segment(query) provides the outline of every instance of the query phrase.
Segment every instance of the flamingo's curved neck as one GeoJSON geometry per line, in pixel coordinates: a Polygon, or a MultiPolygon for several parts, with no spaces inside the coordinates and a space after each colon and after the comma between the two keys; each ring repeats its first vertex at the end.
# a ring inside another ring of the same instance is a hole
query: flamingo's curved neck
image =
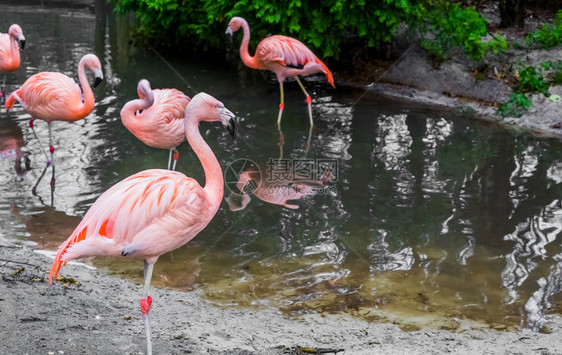
{"type": "Polygon", "coordinates": [[[19,67],[20,61],[20,52],[18,43],[16,37],[9,35],[10,41],[11,59],[12,63],[12,67],[16,67],[15,68],[19,67]]]}
{"type": "Polygon", "coordinates": [[[83,113],[83,117],[89,114],[93,109],[95,100],[93,93],[86,76],[85,69],[86,65],[84,59],[79,62],[78,71],[78,76],[79,80],[83,93],[84,97],[84,101],[82,106],[80,109],[81,113],[83,113]]]}
{"type": "Polygon", "coordinates": [[[204,171],[206,180],[204,190],[210,203],[209,207],[212,213],[211,216],[214,216],[219,207],[223,197],[224,182],[221,168],[219,163],[212,150],[204,140],[199,131],[199,123],[198,119],[188,118],[186,120],[186,134],[187,140],[202,164],[204,171]]]}
{"type": "MultiPolygon", "coordinates": [[[[137,99],[127,102],[123,107],[121,111],[121,117],[124,125],[129,129],[133,128],[134,129],[137,125],[141,123],[139,118],[135,117],[135,113],[138,111],[147,109],[148,107],[153,106],[151,102],[145,98],[137,99]]],[[[144,97],[144,93],[142,96],[144,97]]]]}
{"type": "Polygon", "coordinates": [[[250,31],[248,23],[244,20],[242,20],[243,37],[242,42],[240,48],[240,55],[242,60],[245,65],[251,68],[256,69],[260,69],[256,62],[255,55],[254,57],[250,56],[248,49],[250,38],[250,31]]]}

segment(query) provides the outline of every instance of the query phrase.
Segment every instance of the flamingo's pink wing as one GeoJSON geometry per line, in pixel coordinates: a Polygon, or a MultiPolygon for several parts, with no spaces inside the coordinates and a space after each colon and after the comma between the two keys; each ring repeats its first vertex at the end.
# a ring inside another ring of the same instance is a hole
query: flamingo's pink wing
{"type": "Polygon", "coordinates": [[[139,172],[116,184],[100,196],[88,211],[81,222],[70,236],[61,246],[52,265],[49,277],[49,283],[53,282],[56,278],[60,269],[67,261],[82,257],[101,255],[109,255],[120,256],[124,246],[131,244],[137,235],[171,211],[187,205],[196,210],[200,207],[201,200],[200,195],[201,188],[196,181],[178,172],[158,169],[152,169],[139,172]]]}
{"type": "Polygon", "coordinates": [[[289,65],[294,66],[305,65],[308,63],[317,63],[324,69],[326,77],[329,83],[334,87],[333,75],[326,65],[319,59],[315,55],[312,51],[301,42],[296,39],[289,37],[280,35],[276,35],[264,39],[259,44],[256,50],[256,56],[262,63],[272,62],[276,62],[284,66],[289,65]]]}
{"type": "Polygon", "coordinates": [[[157,89],[153,90],[154,96],[154,104],[148,110],[152,109],[159,114],[167,118],[164,120],[169,123],[175,120],[183,120],[185,116],[185,109],[190,100],[190,98],[180,91],[175,89],[157,89]]]}
{"type": "Polygon", "coordinates": [[[137,126],[134,133],[138,138],[148,145],[156,148],[169,149],[173,148],[185,141],[185,127],[184,123],[185,109],[190,100],[190,98],[177,89],[157,89],[153,91],[154,97],[154,101],[153,105],[143,111],[137,118],[137,126]]]}
{"type": "Polygon", "coordinates": [[[80,86],[72,79],[64,74],[56,72],[42,72],[29,77],[20,89],[20,98],[22,99],[25,110],[32,115],[48,121],[63,118],[66,112],[71,112],[72,106],[68,103],[77,102],[82,102],[80,86]]]}
{"type": "Polygon", "coordinates": [[[292,66],[304,65],[309,62],[316,62],[317,58],[311,50],[306,47],[303,43],[293,38],[279,35],[275,35],[264,39],[261,41],[256,50],[256,54],[262,62],[268,61],[279,62],[285,65],[294,65],[292,66]]]}

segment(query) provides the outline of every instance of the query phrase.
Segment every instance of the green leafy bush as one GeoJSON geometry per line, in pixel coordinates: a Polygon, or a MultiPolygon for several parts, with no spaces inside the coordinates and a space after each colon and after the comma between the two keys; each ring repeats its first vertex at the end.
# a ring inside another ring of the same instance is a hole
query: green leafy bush
{"type": "Polygon", "coordinates": [[[532,103],[531,99],[529,98],[523,93],[512,92],[507,102],[499,106],[498,113],[503,117],[508,116],[515,117],[519,117],[523,114],[524,110],[528,110],[531,107],[532,103]]]}
{"type": "Polygon", "coordinates": [[[527,45],[531,45],[537,42],[543,49],[550,49],[561,44],[562,42],[562,10],[559,10],[556,14],[554,24],[545,23],[537,30],[527,35],[526,40],[527,45]]]}
{"type": "Polygon", "coordinates": [[[520,93],[526,92],[537,93],[541,93],[546,96],[550,95],[548,94],[549,85],[544,79],[542,74],[538,72],[536,68],[532,66],[527,66],[519,72],[519,76],[520,80],[517,86],[516,91],[520,93]]]}
{"type": "Polygon", "coordinates": [[[487,42],[482,41],[482,37],[487,36],[486,20],[472,7],[462,8],[460,3],[446,2],[437,2],[439,3],[428,11],[427,20],[420,23],[417,26],[422,35],[422,45],[431,53],[439,59],[448,59],[453,48],[461,48],[469,58],[480,60],[490,50],[496,53],[501,50],[507,49],[507,43],[504,37],[495,37],[491,40],[487,42]]]}
{"type": "MultiPolygon", "coordinates": [[[[518,72],[519,81],[513,92],[506,103],[499,106],[498,113],[502,116],[520,117],[524,110],[528,110],[532,104],[531,99],[524,93],[541,93],[546,96],[550,96],[548,91],[549,87],[549,83],[544,78],[541,72],[539,72],[534,66],[526,66],[518,72]]],[[[544,62],[540,65],[547,70],[556,67],[562,63],[552,62],[544,62]]]]}

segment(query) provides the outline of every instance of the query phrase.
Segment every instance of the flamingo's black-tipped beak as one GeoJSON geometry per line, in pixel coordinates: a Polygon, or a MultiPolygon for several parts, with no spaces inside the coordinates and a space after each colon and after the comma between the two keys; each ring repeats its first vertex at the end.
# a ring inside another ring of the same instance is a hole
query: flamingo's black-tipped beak
{"type": "Polygon", "coordinates": [[[233,139],[237,138],[236,137],[236,122],[237,118],[234,116],[233,116],[229,118],[227,125],[227,129],[233,139]]]}
{"type": "Polygon", "coordinates": [[[103,81],[103,74],[101,70],[102,69],[99,69],[95,71],[95,79],[93,85],[94,89],[95,88],[103,81]]]}
{"type": "Polygon", "coordinates": [[[21,34],[18,38],[20,49],[21,50],[23,50],[25,46],[25,37],[22,35],[21,34]]]}
{"type": "Polygon", "coordinates": [[[234,43],[233,40],[233,32],[231,28],[229,26],[226,31],[226,35],[229,35],[227,36],[230,44],[232,45],[234,43]]]}
{"type": "Polygon", "coordinates": [[[215,106],[220,116],[220,120],[222,124],[226,127],[230,134],[233,139],[235,139],[236,135],[236,122],[237,118],[236,117],[231,111],[224,107],[225,106],[219,107],[215,106]]]}
{"type": "Polygon", "coordinates": [[[94,83],[93,82],[93,87],[96,88],[103,80],[103,78],[96,77],[94,83]]]}

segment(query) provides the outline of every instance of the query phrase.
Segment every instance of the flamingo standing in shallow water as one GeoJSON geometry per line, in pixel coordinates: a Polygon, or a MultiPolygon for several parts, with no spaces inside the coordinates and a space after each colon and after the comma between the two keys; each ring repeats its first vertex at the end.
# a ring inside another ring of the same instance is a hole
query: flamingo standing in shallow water
{"type": "Polygon", "coordinates": [[[186,139],[185,134],[184,112],[190,98],[177,89],[158,89],[152,90],[149,83],[145,78],[139,81],[137,88],[139,99],[133,100],[124,105],[121,111],[121,119],[125,127],[140,140],[147,145],[156,148],[167,149],[170,151],[168,163],[168,169],[170,169],[172,154],[174,159],[172,170],[175,170],[176,165],[179,154],[176,148],[186,139]]]}
{"type": "Polygon", "coordinates": [[[332,74],[325,64],[316,57],[313,52],[302,43],[296,39],[290,37],[279,35],[272,36],[264,39],[258,44],[254,57],[250,56],[248,50],[248,46],[250,38],[250,31],[249,26],[246,20],[240,17],[233,17],[229,23],[226,33],[231,35],[242,27],[243,31],[243,37],[240,49],[240,56],[245,65],[251,68],[269,70],[274,72],[280,85],[280,97],[279,113],[277,122],[279,128],[284,107],[284,100],[283,81],[289,77],[294,77],[305,94],[309,112],[310,125],[313,126],[311,106],[311,98],[297,76],[304,76],[320,72],[325,74],[329,83],[335,88],[334,82],[332,74]],[[303,69],[289,67],[286,65],[297,66],[303,65],[303,69]]]}
{"type": "Polygon", "coordinates": [[[61,266],[74,259],[104,255],[131,257],[144,260],[145,281],[142,298],[140,304],[144,322],[147,344],[147,352],[151,354],[149,314],[152,299],[150,295],[150,284],[154,264],[161,255],[184,245],[197,235],[211,220],[216,213],[223,197],[223,177],[221,168],[215,156],[199,132],[199,122],[204,121],[210,122],[219,121],[227,127],[234,138],[236,118],[220,101],[205,93],[200,93],[194,97],[187,106],[185,112],[185,134],[188,142],[200,160],[204,170],[206,181],[204,189],[193,179],[175,171],[155,169],[139,172],[116,184],[99,197],[72,234],[60,247],[53,263],[49,276],[49,284],[55,282],[61,266]]]}
{"type": "Polygon", "coordinates": [[[40,119],[48,122],[49,136],[49,147],[51,155],[51,160],[40,143],[40,147],[47,159],[47,164],[54,164],[53,155],[55,149],[52,144],[51,123],[56,120],[72,122],[82,119],[93,111],[94,103],[94,97],[86,76],[85,70],[87,66],[95,75],[95,81],[93,85],[95,88],[103,79],[102,67],[98,57],[92,54],[87,54],[80,61],[78,67],[78,74],[80,86],[71,78],[61,73],[55,72],[42,72],[34,75],[27,79],[24,84],[7,98],[5,106],[9,112],[17,100],[32,117],[29,123],[34,135],[38,139],[34,129],[34,119],[40,119]],[[84,99],[82,101],[82,90],[84,99]]]}
{"type": "Polygon", "coordinates": [[[0,33],[0,73],[4,74],[2,85],[0,88],[0,99],[5,97],[5,89],[4,89],[6,78],[6,73],[16,71],[20,65],[20,48],[23,49],[25,45],[25,38],[22,30],[20,26],[16,24],[12,24],[9,29],[8,34],[0,33]]]}

